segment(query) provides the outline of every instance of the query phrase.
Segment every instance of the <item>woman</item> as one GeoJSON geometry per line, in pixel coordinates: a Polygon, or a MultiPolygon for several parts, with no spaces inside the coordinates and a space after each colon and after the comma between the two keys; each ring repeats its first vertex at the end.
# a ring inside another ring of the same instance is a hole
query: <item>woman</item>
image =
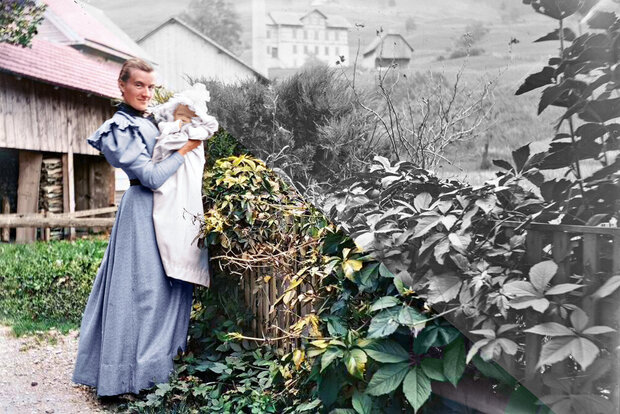
{"type": "Polygon", "coordinates": [[[189,141],[174,154],[158,163],[152,163],[151,156],[159,130],[152,120],[144,116],[154,91],[155,79],[153,68],[141,59],[129,59],[122,67],[117,83],[124,99],[116,113],[99,128],[87,142],[102,152],[110,164],[123,169],[130,179],[131,186],[125,193],[119,206],[107,249],[96,277],[82,319],[77,357],[72,380],[76,383],[96,387],[98,397],[133,393],[168,380],[173,367],[173,358],[180,350],[185,350],[193,290],[193,284],[166,277],[156,242],[152,217],[153,191],[164,183],[183,163],[185,154],[200,145],[201,141],[189,141]]]}

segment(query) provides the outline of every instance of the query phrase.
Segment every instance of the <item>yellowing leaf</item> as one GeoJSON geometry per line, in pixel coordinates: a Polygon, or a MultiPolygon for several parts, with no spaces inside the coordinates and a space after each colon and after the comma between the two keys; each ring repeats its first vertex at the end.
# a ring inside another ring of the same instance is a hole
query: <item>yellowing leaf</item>
{"type": "Polygon", "coordinates": [[[353,274],[358,271],[362,268],[363,264],[361,261],[352,259],[350,260],[346,260],[346,261],[342,263],[342,268],[346,277],[350,279],[354,278],[353,277],[353,274]]]}

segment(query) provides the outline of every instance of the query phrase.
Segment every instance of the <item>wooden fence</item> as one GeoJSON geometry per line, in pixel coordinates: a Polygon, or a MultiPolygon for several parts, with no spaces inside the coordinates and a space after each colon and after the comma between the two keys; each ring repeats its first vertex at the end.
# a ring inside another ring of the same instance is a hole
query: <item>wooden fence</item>
{"type": "MultiPolygon", "coordinates": [[[[592,293],[606,281],[600,276],[620,274],[620,228],[532,223],[527,225],[526,252],[527,262],[532,265],[552,258],[558,265],[559,269],[554,279],[554,284],[569,283],[570,276],[574,274],[583,275],[587,289],[586,293],[592,293]],[[577,264],[584,264],[578,269],[577,264]]],[[[260,272],[249,272],[243,275],[241,289],[245,305],[255,318],[245,335],[271,340],[274,345],[289,350],[296,345],[294,341],[282,339],[283,332],[302,317],[314,311],[309,303],[300,302],[290,309],[282,303],[274,305],[277,299],[284,295],[286,286],[277,266],[260,272]]],[[[514,359],[505,358],[502,364],[521,381],[537,396],[549,394],[549,390],[541,383],[539,372],[535,369],[540,353],[541,336],[527,333],[525,349],[525,372],[519,372],[514,359]]],[[[495,395],[494,403],[484,398],[471,399],[470,390],[481,388],[478,384],[468,384],[455,392],[451,387],[440,385],[432,388],[434,392],[485,412],[503,413],[508,400],[506,395],[495,395]]],[[[599,301],[587,301],[581,305],[595,324],[608,325],[620,332],[620,293],[616,293],[599,301]]],[[[318,280],[308,280],[290,291],[290,295],[298,296],[311,290],[318,280]]],[[[620,391],[617,383],[613,395],[613,401],[620,402],[620,391]]],[[[617,358],[613,373],[617,379],[620,372],[620,363],[617,358]]],[[[620,344],[618,334],[608,349],[616,349],[620,344]]],[[[503,227],[514,228],[524,225],[521,223],[502,223],[503,227]]]]}
{"type": "MultiPolygon", "coordinates": [[[[2,229],[3,241],[8,233],[8,229],[13,228],[41,228],[42,240],[49,240],[49,229],[54,228],[111,228],[114,223],[114,217],[94,217],[92,216],[111,215],[117,211],[117,206],[96,209],[82,210],[70,213],[55,214],[47,212],[35,213],[24,213],[0,214],[0,228],[2,229]]],[[[73,234],[70,230],[68,233],[73,234]]]]}

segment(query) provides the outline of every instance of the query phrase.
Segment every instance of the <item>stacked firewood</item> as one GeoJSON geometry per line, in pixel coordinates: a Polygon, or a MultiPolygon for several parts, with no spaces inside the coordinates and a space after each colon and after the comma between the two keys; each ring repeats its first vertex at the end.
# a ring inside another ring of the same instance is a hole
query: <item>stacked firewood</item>
{"type": "MultiPolygon", "coordinates": [[[[42,168],[40,182],[40,186],[39,209],[47,212],[60,214],[63,213],[63,183],[62,162],[61,158],[52,156],[44,156],[42,163],[42,168]]],[[[63,228],[53,228],[50,232],[50,239],[57,240],[63,237],[63,228]]]]}

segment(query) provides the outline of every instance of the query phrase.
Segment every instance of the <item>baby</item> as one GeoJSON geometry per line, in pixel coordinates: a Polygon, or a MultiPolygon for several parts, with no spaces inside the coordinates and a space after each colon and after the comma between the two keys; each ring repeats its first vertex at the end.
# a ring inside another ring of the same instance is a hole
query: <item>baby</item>
{"type": "MultiPolygon", "coordinates": [[[[186,155],[184,162],[174,175],[165,181],[163,185],[154,191],[153,208],[153,218],[157,242],[164,269],[169,277],[209,287],[210,280],[207,251],[197,247],[195,242],[199,233],[200,225],[192,216],[203,217],[202,193],[202,180],[205,161],[203,143],[186,155]]],[[[206,102],[211,100],[204,84],[196,83],[190,89],[177,93],[167,102],[151,109],[161,133],[153,150],[153,161],[158,162],[166,158],[185,144],[190,139],[203,141],[213,136],[219,126],[215,118],[207,114],[206,102]]]]}

